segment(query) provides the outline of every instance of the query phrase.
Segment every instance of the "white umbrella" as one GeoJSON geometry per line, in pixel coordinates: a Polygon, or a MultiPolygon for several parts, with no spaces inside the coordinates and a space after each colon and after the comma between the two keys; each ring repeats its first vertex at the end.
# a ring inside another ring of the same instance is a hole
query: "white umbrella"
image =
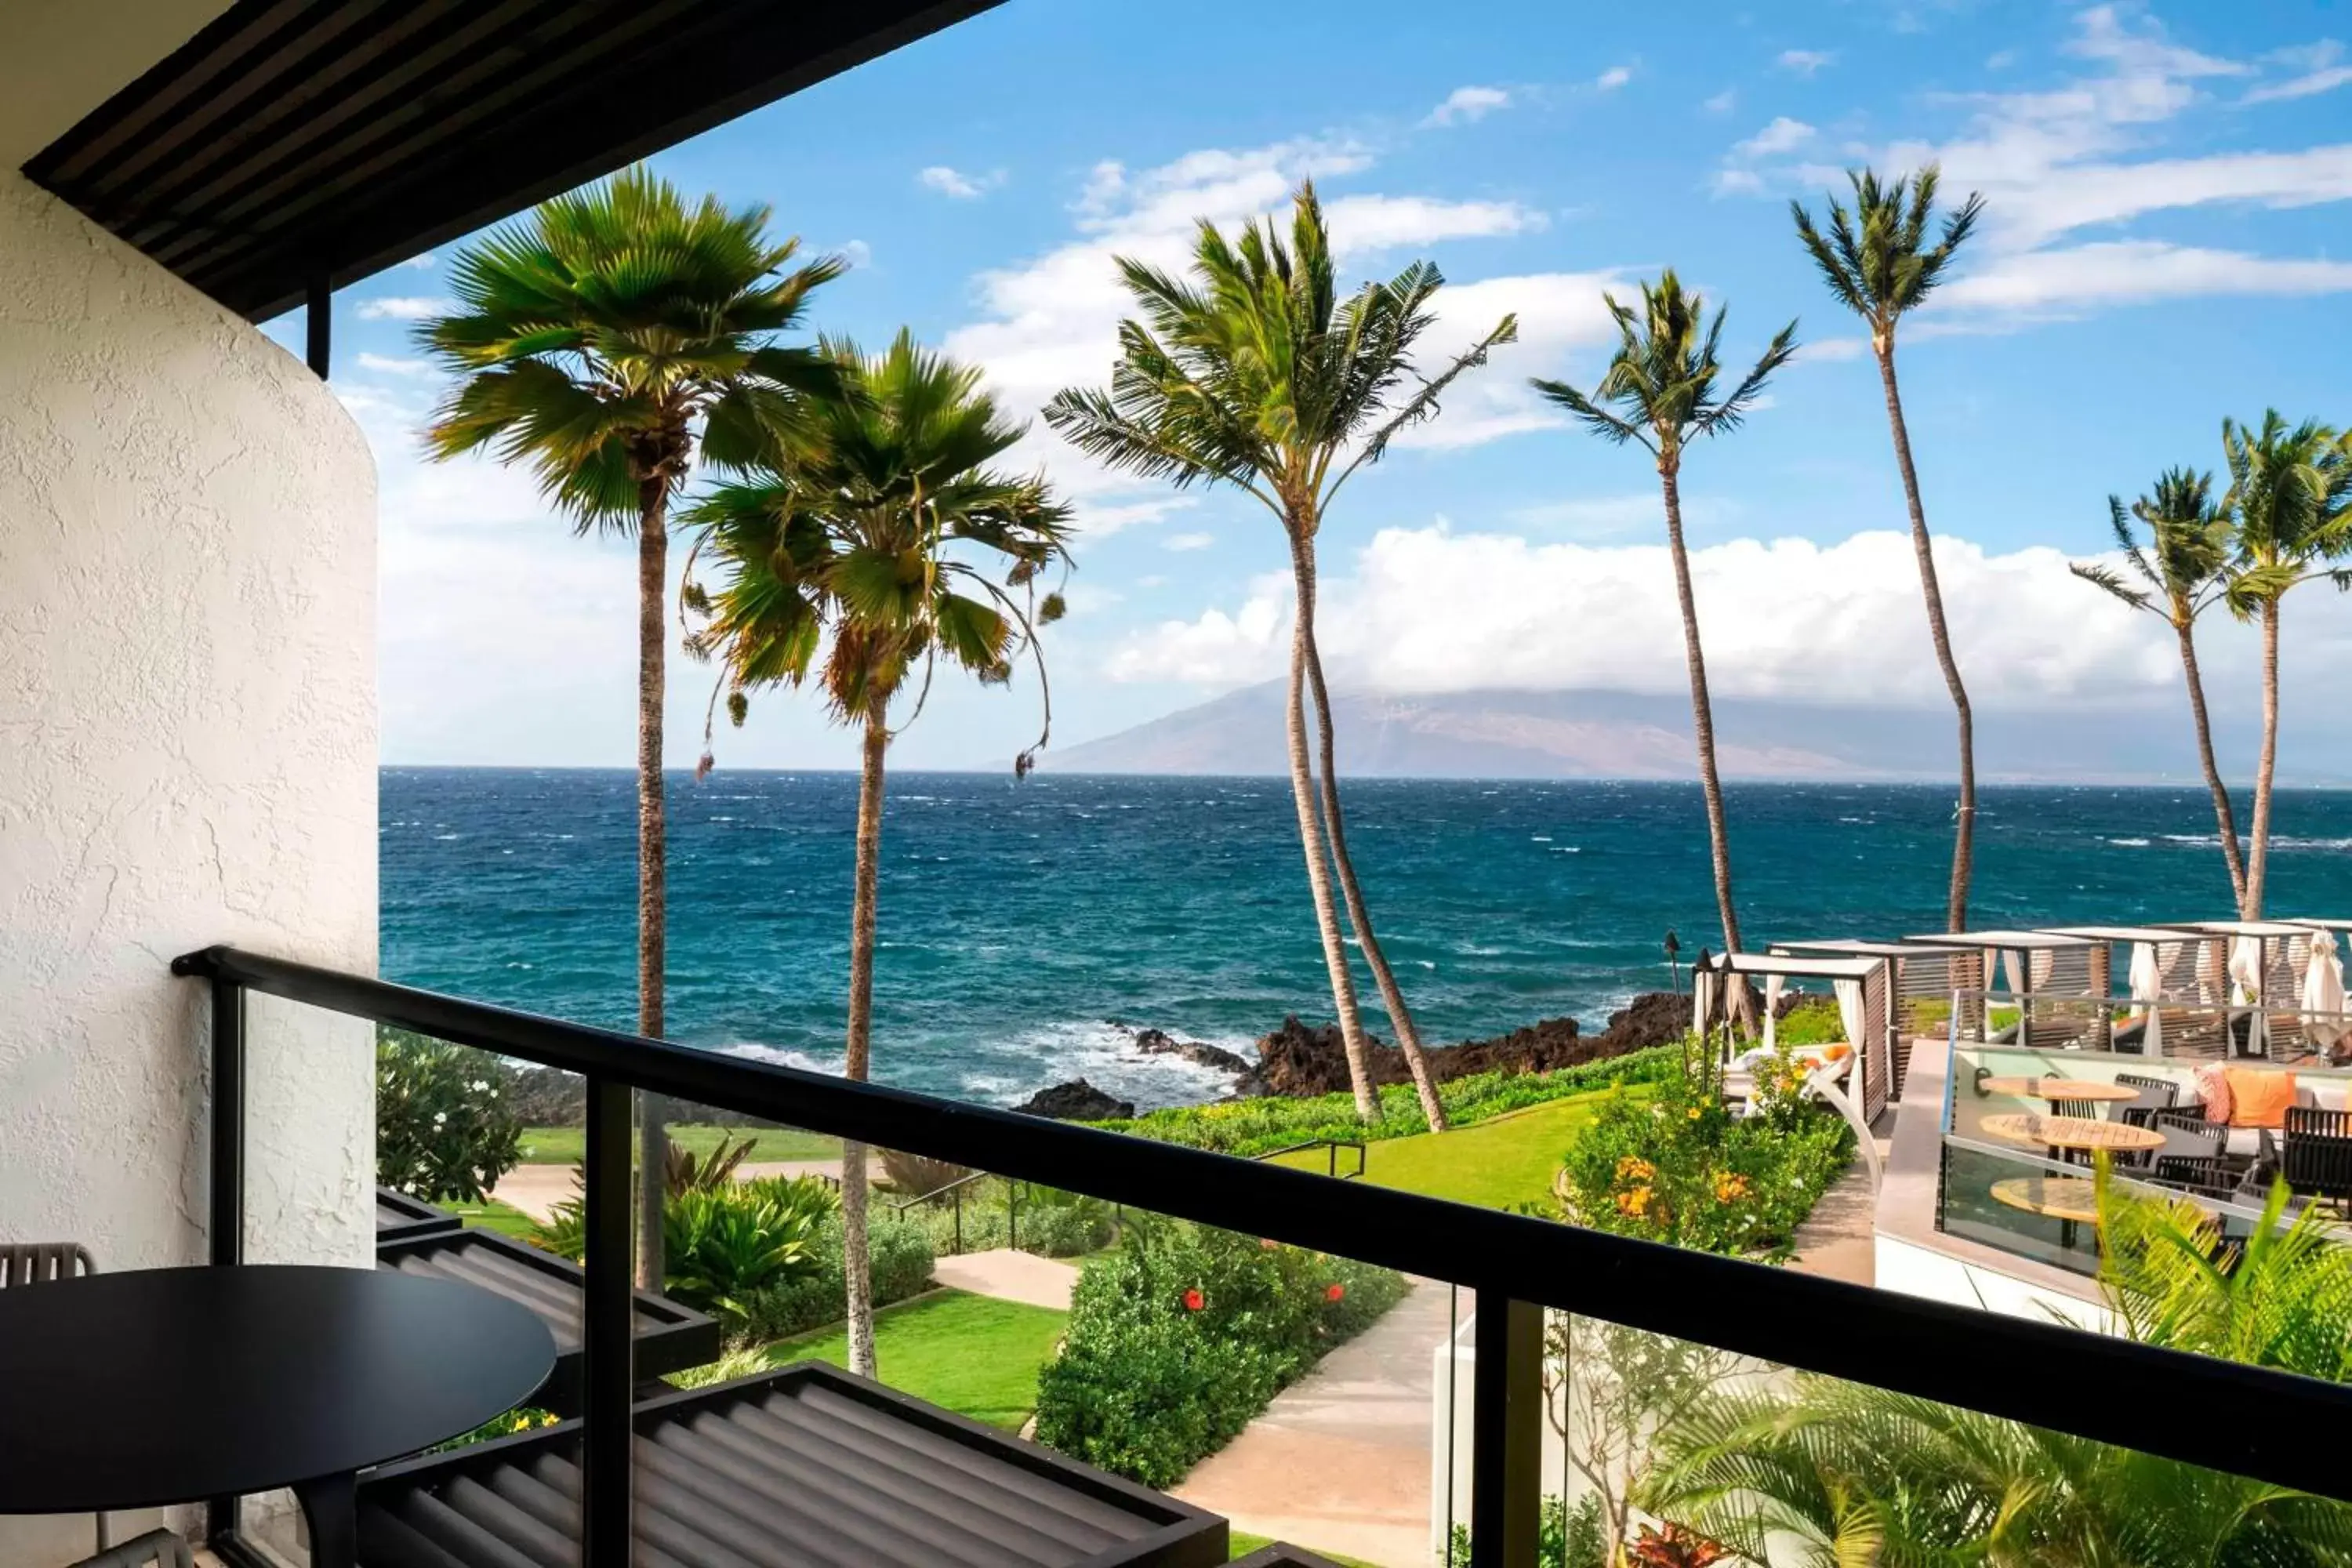
{"type": "Polygon", "coordinates": [[[2137,942],[2132,945],[2129,971],[2130,994],[2135,1000],[2147,1005],[2133,1011],[2145,1021],[2141,1052],[2150,1057],[2161,1054],[2160,1001],[2163,990],[2163,963],[2156,942],[2137,942]]]}
{"type": "Polygon", "coordinates": [[[2227,971],[2231,985],[2231,1001],[2255,1006],[2249,1022],[2248,1053],[2253,1055],[2267,1054],[2266,1016],[2262,1012],[2263,972],[2263,942],[2259,937],[2239,936],[2230,942],[2227,971]]]}
{"type": "Polygon", "coordinates": [[[2336,953],[2336,942],[2330,932],[2315,931],[2307,947],[2299,1002],[2305,1014],[2334,1016],[2328,1018],[2305,1017],[2305,1034],[2322,1051],[2331,1051],[2337,1043],[2352,1034],[2352,1025],[2343,1018],[2347,1000],[2342,964],[2336,953]]]}

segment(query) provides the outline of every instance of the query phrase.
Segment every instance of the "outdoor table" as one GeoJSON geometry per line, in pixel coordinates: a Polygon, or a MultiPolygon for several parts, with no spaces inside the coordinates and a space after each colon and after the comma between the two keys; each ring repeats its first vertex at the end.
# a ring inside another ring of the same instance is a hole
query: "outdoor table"
{"type": "Polygon", "coordinates": [[[1990,1193],[1994,1200],[2006,1206],[2061,1220],[2060,1246],[2070,1248],[2074,1246],[2077,1222],[2098,1223],[2095,1181],[2086,1177],[2032,1176],[2007,1179],[1993,1184],[1990,1193]]]}
{"type": "Polygon", "coordinates": [[[1979,1079],[1977,1086],[1982,1094],[2012,1096],[2050,1100],[2126,1102],[2137,1099],[2137,1089],[2107,1081],[2066,1079],[2059,1078],[1990,1077],[1979,1079]]]}
{"type": "Polygon", "coordinates": [[[1989,1137],[2020,1144],[2085,1152],[2130,1152],[2151,1151],[2165,1146],[2161,1132],[2120,1122],[2066,1116],[2013,1113],[1985,1117],[1978,1126],[1989,1137]]]}
{"type": "Polygon", "coordinates": [[[97,1512],[164,1506],[291,1488],[307,1519],[313,1568],[350,1568],[356,1559],[355,1472],[471,1430],[530,1396],[552,1369],[555,1347],[547,1328],[526,1308],[476,1287],[368,1268],[242,1266],[123,1271],[0,1291],[0,1514],[97,1512]]]}

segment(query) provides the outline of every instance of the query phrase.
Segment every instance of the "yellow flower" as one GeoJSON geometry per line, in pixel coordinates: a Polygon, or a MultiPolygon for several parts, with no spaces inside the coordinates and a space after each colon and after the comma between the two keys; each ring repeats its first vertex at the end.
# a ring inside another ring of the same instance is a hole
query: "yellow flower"
{"type": "Polygon", "coordinates": [[[561,1417],[551,1412],[542,1415],[541,1425],[544,1426],[553,1426],[560,1424],[561,1417]]]}
{"type": "Polygon", "coordinates": [[[1654,1178],[1655,1169],[1651,1162],[1637,1156],[1628,1155],[1621,1158],[1615,1166],[1615,1178],[1620,1183],[1646,1184],[1654,1178]]]}
{"type": "Polygon", "coordinates": [[[1692,1106],[1687,1112],[1688,1119],[1694,1121],[1700,1119],[1703,1109],[1697,1106],[1692,1106]]]}

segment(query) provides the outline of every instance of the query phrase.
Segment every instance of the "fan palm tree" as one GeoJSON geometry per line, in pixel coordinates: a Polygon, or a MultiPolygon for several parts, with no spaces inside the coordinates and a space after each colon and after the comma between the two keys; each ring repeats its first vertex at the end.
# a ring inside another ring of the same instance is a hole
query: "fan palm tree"
{"type": "Polygon", "coordinates": [[[2211,495],[2211,475],[2176,468],[2160,475],[2152,492],[2126,506],[2119,496],[2109,497],[2111,530],[2137,584],[2105,564],[2076,563],[2070,570],[2129,605],[2158,616],[2176,634],[2201,765],[2215,810],[2218,832],[2236,907],[2246,916],[2246,870],[2233,806],[2216,761],[2194,637],[2195,622],[2221,595],[2231,548],[2231,521],[2211,495]],[[2149,528],[2150,541],[2143,547],[2132,526],[2133,518],[2149,528]]]}
{"type": "MultiPolygon", "coordinates": [[[[1727,954],[1743,951],[1733,894],[1730,847],[1717,762],[1711,703],[1682,522],[1678,478],[1690,442],[1738,428],[1772,375],[1795,352],[1793,320],[1775,336],[1759,360],[1729,393],[1718,395],[1719,342],[1727,313],[1720,306],[1708,322],[1702,296],[1686,290],[1670,268],[1654,284],[1643,283],[1640,312],[1610,296],[1603,297],[1620,334],[1619,344],[1591,395],[1562,381],[1538,379],[1532,384],[1543,396],[1570,412],[1592,433],[1614,444],[1636,443],[1651,454],[1661,481],[1668,543],[1683,626],[1700,776],[1708,826],[1715,892],[1727,954]]],[[[1746,1012],[1746,988],[1734,974],[1735,1009],[1746,1012]]]]}
{"type": "Polygon", "coordinates": [[[1066,389],[1044,411],[1047,424],[1085,452],[1118,469],[1190,485],[1229,483],[1258,500],[1281,522],[1290,552],[1296,602],[1286,722],[1292,789],[1309,885],[1358,1110],[1367,1121],[1379,1115],[1356,993],[1330,889],[1333,874],[1433,1131],[1446,1123],[1412,1016],[1373,926],[1347,844],[1336,770],[1334,722],[1316,634],[1317,542],[1330,506],[1349,478],[1381,457],[1399,432],[1436,416],[1444,390],[1517,334],[1510,316],[1425,380],[1414,371],[1413,348],[1435,321],[1431,304],[1444,283],[1438,268],[1423,261],[1341,299],[1320,204],[1310,182],[1295,195],[1287,245],[1271,219],[1230,239],[1207,222],[1200,226],[1189,281],[1139,261],[1120,258],[1121,279],[1141,315],[1119,326],[1120,354],[1108,389],[1066,389]],[[1305,709],[1310,693],[1318,729],[1315,758],[1307,752],[1305,709]]]}
{"type": "Polygon", "coordinates": [[[2270,1568],[2352,1564],[2352,1507],[2293,1490],[1858,1384],[1798,1373],[1790,1389],[1727,1394],[1704,1404],[1659,1433],[1660,1463],[1642,1489],[1641,1507],[1729,1546],[1747,1561],[1783,1568],[1981,1564],[1988,1568],[2270,1568]]]}
{"type": "MultiPolygon", "coordinates": [[[[903,330],[883,353],[867,357],[852,342],[828,341],[824,352],[845,371],[856,396],[825,408],[813,442],[772,453],[711,491],[688,515],[720,576],[716,588],[689,587],[688,603],[705,616],[692,646],[719,660],[738,723],[752,689],[816,680],[834,719],[861,731],[861,752],[844,1073],[861,1081],[869,1075],[878,872],[888,745],[919,712],[936,670],[961,671],[992,685],[1010,681],[1016,658],[1031,658],[1045,691],[1037,628],[1061,616],[1059,594],[1034,594],[1041,572],[1067,561],[1066,515],[1041,479],[1011,477],[990,467],[1025,434],[980,386],[980,372],[919,348],[903,330]],[[911,702],[894,728],[890,709],[903,699],[911,702]]],[[[851,1369],[875,1373],[866,1145],[845,1144],[841,1184],[851,1369]]],[[[1014,763],[1025,774],[1045,734],[1014,763]]]]}
{"type": "Polygon", "coordinates": [[[2243,918],[2260,918],[2264,898],[2279,719],[2279,630],[2283,598],[2292,588],[2324,575],[2342,588],[2352,587],[2352,571],[2321,569],[2317,563],[2340,557],[2352,548],[2352,443],[2331,428],[2308,420],[2291,428],[2275,410],[2269,410],[2258,429],[2224,419],[2222,437],[2231,484],[2225,504],[2235,521],[2235,549],[2224,600],[2240,620],[2259,620],[2263,644],[2263,734],[2254,785],[2243,918]]]}
{"type": "Polygon", "coordinates": [[[1966,928],[1976,806],[1972,711],[1949,637],[1895,370],[1896,331],[1902,317],[1929,297],[1983,210],[1982,197],[1974,194],[1944,218],[1934,243],[1929,243],[1939,171],[1931,163],[1914,177],[1883,183],[1872,170],[1849,171],[1854,208],[1831,198],[1827,233],[1818,227],[1801,202],[1790,205],[1799,237],[1836,300],[1866,322],[1881,377],[1935,653],[1957,713],[1959,792],[1948,901],[1948,930],[1966,928]]]}
{"type": "MultiPolygon", "coordinates": [[[[689,204],[675,187],[640,167],[551,200],[457,253],[449,277],[457,309],[417,327],[418,343],[459,381],[435,413],[425,443],[436,460],[487,448],[503,461],[528,463],[547,497],[582,533],[635,535],[637,546],[638,1032],[653,1037],[665,1033],[666,819],[662,769],[668,510],[691,471],[698,446],[711,458],[747,458],[759,444],[794,440],[814,405],[838,396],[838,373],[816,353],[774,341],[800,324],[810,293],[841,271],[830,258],[792,267],[797,241],[772,239],[764,205],[729,211],[712,196],[689,204]]],[[[635,1276],[640,1288],[661,1288],[665,1143],[657,1108],[647,1103],[640,1153],[635,1276]]]]}

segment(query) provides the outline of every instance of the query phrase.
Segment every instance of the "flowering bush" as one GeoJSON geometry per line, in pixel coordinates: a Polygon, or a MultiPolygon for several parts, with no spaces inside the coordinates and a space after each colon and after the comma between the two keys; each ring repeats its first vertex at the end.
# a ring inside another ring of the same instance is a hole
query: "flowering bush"
{"type": "Polygon", "coordinates": [[[1120,1248],[1086,1263],[1075,1293],[1067,1336],[1039,1382],[1036,1436],[1048,1446],[1152,1486],[1168,1486],[1239,1432],[1285,1386],[1393,1305],[1406,1290],[1402,1276],[1369,1265],[1175,1221],[1131,1227],[1120,1248]]]}
{"type": "Polygon", "coordinates": [[[431,1202],[482,1202],[500,1177],[520,1162],[520,1122],[510,1108],[511,1068],[489,1053],[386,1026],[379,1030],[376,1064],[377,1173],[379,1184],[431,1202]]]}
{"type": "Polygon", "coordinates": [[[1570,1151],[1557,1184],[1563,1218],[1587,1226],[1710,1251],[1777,1260],[1786,1256],[1795,1229],[1853,1155],[1853,1135],[1842,1118],[1801,1095],[1803,1069],[1785,1053],[1758,1068],[1758,1112],[1744,1120],[1734,1119],[1696,1072],[1675,1071],[1647,1096],[1619,1090],[1608,1097],[1570,1151]]]}

